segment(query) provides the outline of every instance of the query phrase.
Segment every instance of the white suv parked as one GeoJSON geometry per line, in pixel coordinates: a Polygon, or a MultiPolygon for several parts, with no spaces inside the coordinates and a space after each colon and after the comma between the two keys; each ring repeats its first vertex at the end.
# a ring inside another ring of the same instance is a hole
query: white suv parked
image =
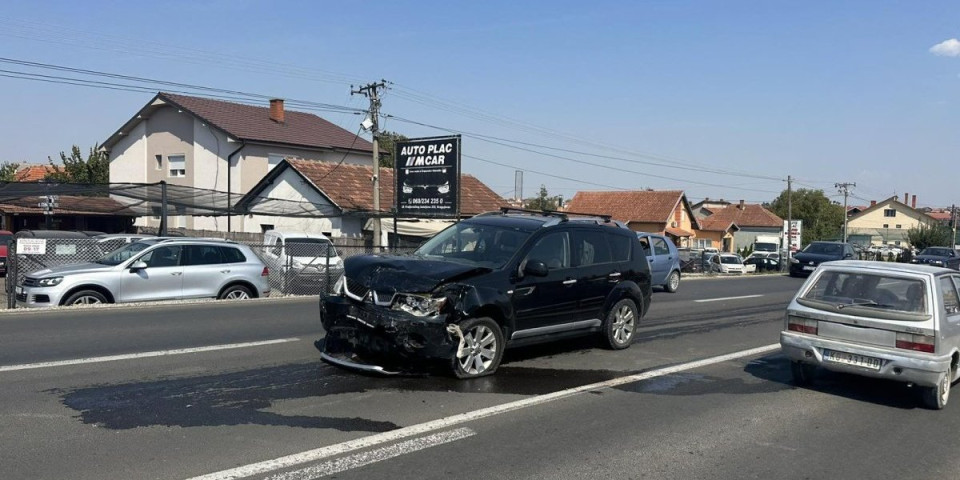
{"type": "Polygon", "coordinates": [[[267,296],[271,293],[268,280],[269,270],[248,246],[223,240],[152,238],[128,244],[110,253],[96,262],[54,267],[29,273],[16,289],[17,306],[29,308],[98,303],[114,303],[197,298],[242,299],[267,296]]]}
{"type": "Polygon", "coordinates": [[[343,262],[331,240],[321,233],[312,233],[269,230],[264,233],[263,261],[275,272],[276,287],[286,293],[326,294],[343,274],[343,262]]]}

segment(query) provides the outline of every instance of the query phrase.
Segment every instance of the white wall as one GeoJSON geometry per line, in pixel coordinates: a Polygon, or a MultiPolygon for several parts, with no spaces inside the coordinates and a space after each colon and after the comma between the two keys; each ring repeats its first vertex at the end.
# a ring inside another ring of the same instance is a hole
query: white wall
{"type": "Polygon", "coordinates": [[[141,122],[130,132],[121,139],[110,151],[109,174],[109,182],[114,183],[147,183],[147,177],[146,170],[148,166],[146,132],[145,123],[141,122]]]}

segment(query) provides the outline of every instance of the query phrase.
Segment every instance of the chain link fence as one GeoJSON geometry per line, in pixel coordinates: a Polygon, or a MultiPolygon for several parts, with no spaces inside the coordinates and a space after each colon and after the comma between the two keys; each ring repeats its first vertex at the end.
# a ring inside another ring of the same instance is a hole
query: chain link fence
{"type": "MultiPolygon", "coordinates": [[[[343,273],[343,261],[352,256],[375,253],[407,254],[416,249],[412,247],[393,248],[340,245],[331,242],[297,243],[290,242],[286,245],[268,245],[258,242],[234,242],[249,246],[268,269],[272,296],[293,295],[323,295],[330,292],[343,273]]],[[[128,239],[120,238],[99,239],[95,238],[21,238],[9,247],[6,283],[7,307],[14,308],[17,300],[17,286],[21,286],[28,275],[55,267],[95,262],[114,250],[128,243],[128,239]]]]}

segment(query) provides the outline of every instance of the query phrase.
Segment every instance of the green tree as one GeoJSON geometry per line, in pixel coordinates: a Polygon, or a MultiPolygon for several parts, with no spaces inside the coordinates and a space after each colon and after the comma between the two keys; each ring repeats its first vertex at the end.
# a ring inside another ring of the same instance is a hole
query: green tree
{"type": "Polygon", "coordinates": [[[952,232],[948,226],[937,224],[928,226],[921,223],[918,227],[913,227],[908,230],[908,239],[911,245],[916,249],[921,250],[930,246],[952,246],[951,240],[952,232]]]}
{"type": "Polygon", "coordinates": [[[381,167],[393,168],[395,164],[396,154],[396,142],[408,140],[408,137],[398,133],[384,130],[378,133],[377,137],[380,156],[379,162],[381,167]]]}
{"type": "Polygon", "coordinates": [[[20,167],[20,163],[3,162],[0,166],[0,182],[10,182],[14,181],[14,176],[20,167]]]}
{"type": "Polygon", "coordinates": [[[559,202],[558,198],[549,196],[549,194],[545,186],[541,185],[539,193],[536,197],[528,201],[525,208],[533,210],[556,210],[558,206],[559,202]]]}
{"type": "MultiPolygon", "coordinates": [[[[833,239],[841,237],[844,215],[843,206],[831,202],[822,190],[806,189],[799,189],[792,192],[792,219],[797,220],[802,220],[801,244],[805,245],[815,240],[833,239]]],[[[788,193],[785,189],[770,205],[771,211],[782,218],[787,220],[788,193]]]]}
{"type": "Polygon", "coordinates": [[[61,165],[56,163],[48,156],[49,163],[54,170],[46,176],[46,180],[61,183],[94,184],[104,184],[109,183],[109,158],[107,152],[101,151],[98,144],[92,147],[86,159],[82,157],[79,147],[74,145],[69,156],[64,152],[60,152],[61,165]]]}

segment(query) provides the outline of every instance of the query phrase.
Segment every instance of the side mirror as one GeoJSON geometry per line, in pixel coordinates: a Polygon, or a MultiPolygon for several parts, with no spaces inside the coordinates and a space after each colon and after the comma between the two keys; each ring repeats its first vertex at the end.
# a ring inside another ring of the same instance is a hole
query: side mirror
{"type": "Polygon", "coordinates": [[[853,257],[853,254],[849,253],[846,253],[844,256],[844,258],[849,258],[853,257]]]}
{"type": "Polygon", "coordinates": [[[142,270],[147,268],[147,264],[145,262],[141,261],[136,261],[129,266],[129,270],[133,271],[142,270]]]}
{"type": "Polygon", "coordinates": [[[547,265],[543,261],[531,259],[527,261],[523,271],[526,274],[537,277],[543,277],[548,276],[549,272],[547,265]]]}

